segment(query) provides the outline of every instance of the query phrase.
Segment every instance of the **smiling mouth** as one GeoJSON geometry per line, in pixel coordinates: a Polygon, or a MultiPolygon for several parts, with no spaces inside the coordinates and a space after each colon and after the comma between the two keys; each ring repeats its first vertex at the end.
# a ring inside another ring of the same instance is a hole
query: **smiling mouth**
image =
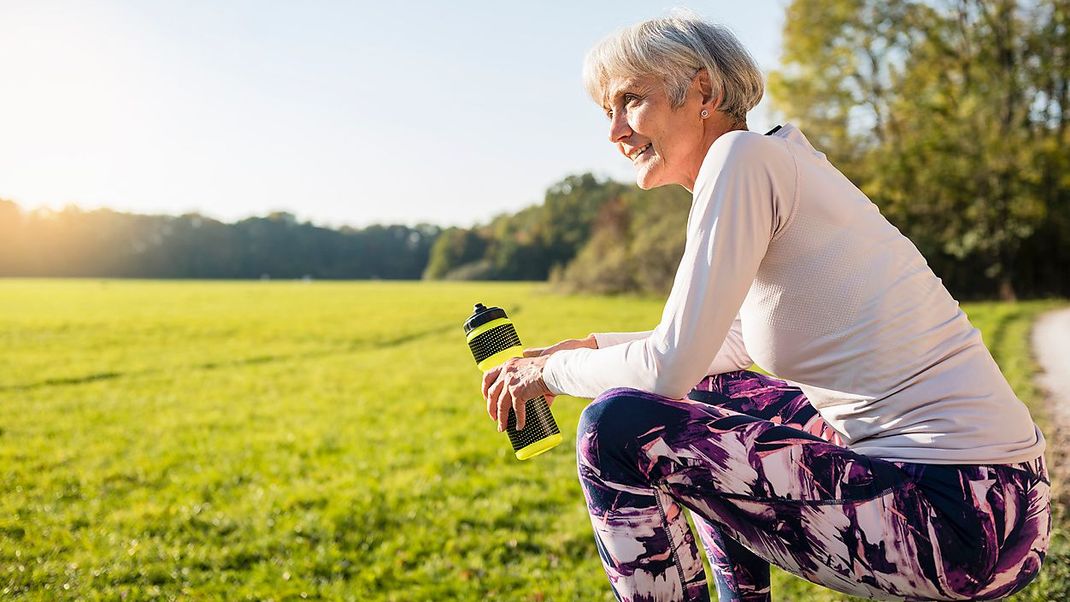
{"type": "Polygon", "coordinates": [[[642,147],[635,149],[628,155],[630,159],[634,162],[641,156],[651,149],[651,144],[648,143],[642,147]]]}

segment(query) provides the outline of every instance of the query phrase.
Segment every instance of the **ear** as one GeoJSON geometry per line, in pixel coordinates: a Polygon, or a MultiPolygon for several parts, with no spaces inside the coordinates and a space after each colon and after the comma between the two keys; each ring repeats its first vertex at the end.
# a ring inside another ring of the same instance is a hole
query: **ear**
{"type": "Polygon", "coordinates": [[[707,68],[701,68],[695,75],[692,80],[692,88],[699,94],[703,107],[709,109],[711,114],[719,108],[723,94],[714,97],[712,84],[707,68]]]}

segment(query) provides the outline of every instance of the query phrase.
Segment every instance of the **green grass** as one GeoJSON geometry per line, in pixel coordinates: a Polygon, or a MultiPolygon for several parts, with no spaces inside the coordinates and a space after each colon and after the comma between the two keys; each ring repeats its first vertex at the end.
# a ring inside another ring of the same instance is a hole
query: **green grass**
{"type": "MultiPolygon", "coordinates": [[[[459,327],[476,300],[509,308],[526,343],[535,346],[593,331],[649,328],[660,315],[660,300],[554,296],[535,284],[66,281],[0,280],[0,598],[55,599],[286,599],[419,600],[495,598],[513,600],[610,600],[575,473],[574,431],[585,401],[561,397],[553,407],[567,443],[532,462],[518,462],[485,413],[477,373],[459,327]]],[[[1052,303],[972,304],[967,310],[1024,401],[1038,404],[1025,337],[1032,318],[1052,303]]],[[[780,599],[836,600],[842,597],[778,573],[774,586],[780,599]]],[[[1068,573],[1065,561],[1028,591],[1058,592],[1068,573]]]]}

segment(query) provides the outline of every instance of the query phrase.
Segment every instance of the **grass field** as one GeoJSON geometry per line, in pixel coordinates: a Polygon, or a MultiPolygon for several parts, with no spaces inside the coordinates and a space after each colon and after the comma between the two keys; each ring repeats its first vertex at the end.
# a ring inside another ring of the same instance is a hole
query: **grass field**
{"type": "MultiPolygon", "coordinates": [[[[641,329],[654,325],[662,307],[659,300],[554,296],[531,284],[444,283],[210,282],[0,280],[0,598],[113,600],[157,599],[544,600],[612,600],[596,551],[575,472],[575,424],[586,401],[562,397],[553,405],[566,444],[530,462],[518,462],[485,413],[476,371],[459,326],[477,300],[507,307],[527,345],[539,345],[597,330],[641,329]]],[[[967,311],[1023,400],[1036,404],[1026,337],[1032,318],[1053,303],[967,305],[967,311]]],[[[1065,599],[1067,565],[1064,553],[1019,600],[1065,599]]],[[[843,597],[780,574],[774,585],[777,599],[839,600],[843,597]]]]}

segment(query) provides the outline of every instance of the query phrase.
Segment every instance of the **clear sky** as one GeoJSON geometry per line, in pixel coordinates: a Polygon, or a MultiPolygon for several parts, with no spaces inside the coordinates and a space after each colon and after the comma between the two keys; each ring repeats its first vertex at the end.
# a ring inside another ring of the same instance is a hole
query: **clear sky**
{"type": "MultiPolygon", "coordinates": [[[[707,1],[406,1],[270,2],[262,0],[0,1],[0,196],[28,208],[73,204],[144,213],[198,212],[227,221],[282,210],[323,225],[386,223],[468,225],[541,201],[545,188],[569,174],[585,171],[631,181],[631,166],[607,141],[607,121],[581,88],[582,56],[598,39],[619,28],[684,5],[733,29],[766,72],[777,64],[785,0],[707,1]]],[[[753,131],[771,127],[765,100],[749,118],[753,131]]]]}

